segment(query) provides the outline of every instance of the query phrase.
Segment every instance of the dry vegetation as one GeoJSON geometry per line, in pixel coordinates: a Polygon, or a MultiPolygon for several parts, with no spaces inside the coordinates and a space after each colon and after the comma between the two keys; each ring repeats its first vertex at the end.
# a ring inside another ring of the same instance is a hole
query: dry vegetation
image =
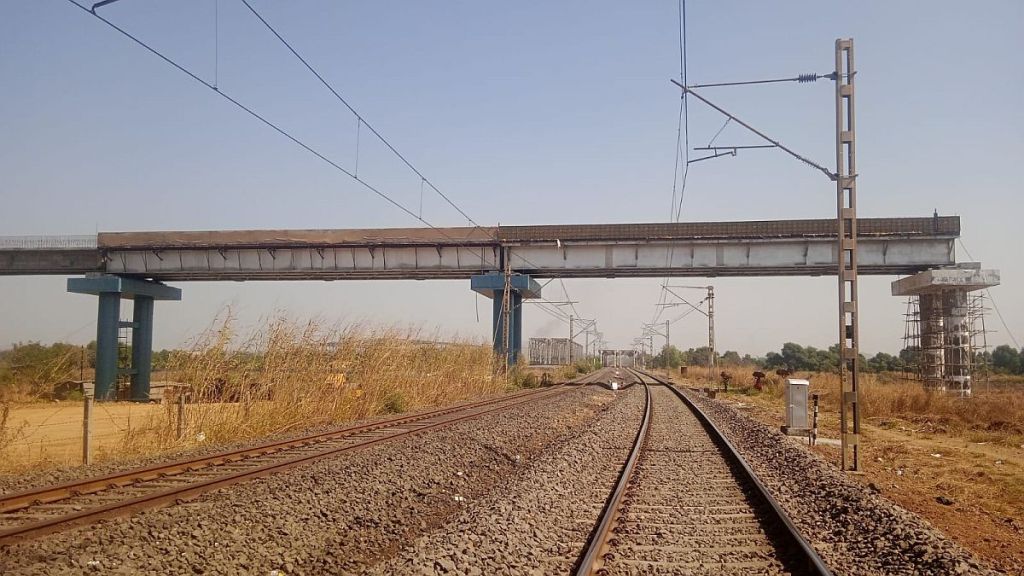
{"type": "MultiPolygon", "coordinates": [[[[882,374],[862,374],[861,379],[861,414],[865,421],[883,427],[893,427],[903,424],[975,442],[992,442],[1014,447],[1024,444],[1024,387],[1008,383],[977,388],[970,399],[928,390],[918,382],[901,379],[898,375],[882,374]]],[[[758,393],[753,387],[752,369],[731,368],[724,371],[732,375],[732,388],[745,394],[755,394],[781,402],[783,395],[783,379],[773,374],[763,379],[764,389],[758,393]]],[[[797,373],[792,376],[806,378],[811,382],[810,393],[819,395],[822,412],[835,413],[839,410],[839,382],[837,374],[823,373],[797,373]]]]}
{"type": "MultiPolygon", "coordinates": [[[[314,321],[302,322],[277,317],[249,334],[238,336],[230,313],[197,338],[189,349],[175,353],[161,378],[185,384],[187,400],[182,437],[178,436],[177,407],[173,402],[124,423],[115,445],[102,446],[100,456],[116,453],[120,457],[184,448],[195,444],[249,439],[316,426],[458,402],[472,397],[496,393],[515,385],[515,380],[497,375],[491,347],[479,342],[436,342],[436,335],[424,335],[419,329],[375,328],[359,324],[335,329],[314,321]]],[[[19,423],[17,405],[4,409],[0,443],[0,461],[9,473],[32,467],[73,464],[74,451],[63,461],[47,457],[42,443],[15,459],[19,436],[31,431],[19,423]]],[[[80,402],[79,407],[68,412],[81,414],[80,402]]]]}

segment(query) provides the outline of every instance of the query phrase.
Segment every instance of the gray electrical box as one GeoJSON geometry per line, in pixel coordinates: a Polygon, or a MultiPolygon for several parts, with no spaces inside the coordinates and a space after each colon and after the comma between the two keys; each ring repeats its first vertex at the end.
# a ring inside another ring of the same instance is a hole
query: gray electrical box
{"type": "Polygon", "coordinates": [[[787,378],[784,392],[784,399],[786,414],[786,423],[782,428],[783,433],[790,435],[803,435],[809,432],[808,415],[808,401],[809,381],[805,379],[787,378]]]}

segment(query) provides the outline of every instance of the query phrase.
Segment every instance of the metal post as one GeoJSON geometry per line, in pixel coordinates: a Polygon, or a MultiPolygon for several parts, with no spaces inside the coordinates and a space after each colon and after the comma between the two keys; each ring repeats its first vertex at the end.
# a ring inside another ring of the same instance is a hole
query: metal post
{"type": "Polygon", "coordinates": [[[708,376],[709,380],[709,384],[714,381],[715,357],[715,340],[714,317],[714,293],[713,286],[707,286],[708,294],[707,298],[708,302],[709,341],[708,376]]]}
{"type": "Polygon", "coordinates": [[[812,446],[816,444],[818,430],[819,398],[819,394],[812,394],[813,406],[813,410],[812,427],[809,436],[809,442],[812,446]]]}
{"type": "Polygon", "coordinates": [[[180,441],[184,437],[185,423],[185,391],[180,389],[177,401],[177,437],[180,441]]]}
{"type": "Polygon", "coordinates": [[[91,420],[93,397],[92,395],[84,395],[84,402],[83,425],[83,445],[82,461],[83,465],[87,465],[91,464],[91,420]]]}
{"type": "Polygon", "coordinates": [[[573,353],[572,346],[574,337],[573,328],[574,323],[574,319],[572,315],[569,315],[569,339],[567,345],[568,350],[567,355],[569,365],[573,365],[573,353]]]}
{"type": "Polygon", "coordinates": [[[511,341],[510,332],[511,328],[510,323],[511,289],[511,278],[510,259],[507,252],[505,256],[504,285],[502,303],[502,350],[504,357],[504,362],[506,373],[510,362],[510,345],[511,341]]]}
{"type": "Polygon", "coordinates": [[[857,255],[856,181],[854,84],[855,72],[852,39],[837,39],[835,45],[836,116],[837,247],[839,310],[839,371],[841,387],[840,407],[841,465],[843,470],[859,471],[859,437],[860,427],[858,394],[859,372],[858,359],[859,353],[857,255]],[[848,452],[853,454],[848,461],[848,452]]]}

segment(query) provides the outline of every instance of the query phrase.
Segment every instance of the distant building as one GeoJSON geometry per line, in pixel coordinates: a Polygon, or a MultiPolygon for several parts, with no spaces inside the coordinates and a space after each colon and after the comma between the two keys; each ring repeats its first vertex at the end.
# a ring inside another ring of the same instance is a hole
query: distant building
{"type": "MultiPolygon", "coordinates": [[[[529,365],[568,365],[570,361],[568,338],[529,338],[529,365]]],[[[572,341],[572,361],[583,359],[583,345],[572,341]]]]}
{"type": "Polygon", "coordinates": [[[634,350],[601,350],[602,365],[606,367],[627,367],[632,368],[637,366],[637,352],[634,350]]]}

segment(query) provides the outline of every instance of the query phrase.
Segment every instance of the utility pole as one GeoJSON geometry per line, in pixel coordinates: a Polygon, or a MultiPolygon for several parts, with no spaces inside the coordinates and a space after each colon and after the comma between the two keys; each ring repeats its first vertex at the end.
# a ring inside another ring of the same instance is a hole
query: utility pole
{"type": "Polygon", "coordinates": [[[511,262],[507,251],[504,255],[505,262],[504,273],[504,283],[502,307],[502,352],[504,356],[504,363],[505,371],[507,374],[509,366],[510,344],[511,297],[511,262]]]}
{"type": "Polygon", "coordinates": [[[854,82],[855,78],[853,39],[837,39],[835,45],[835,83],[837,212],[839,323],[839,371],[841,387],[841,465],[843,470],[859,471],[859,440],[860,426],[858,392],[859,376],[858,356],[859,352],[858,300],[856,188],[855,122],[854,82]],[[848,451],[853,453],[848,468],[848,451]]]}
{"type": "Polygon", "coordinates": [[[573,328],[574,322],[574,318],[571,314],[569,317],[569,329],[568,352],[568,364],[571,365],[573,364],[573,353],[572,346],[574,337],[573,328]]]}
{"type": "Polygon", "coordinates": [[[714,288],[710,284],[707,288],[708,293],[707,297],[708,309],[707,315],[709,324],[709,347],[708,370],[709,384],[714,381],[715,357],[715,341],[714,318],[714,288]]]}

